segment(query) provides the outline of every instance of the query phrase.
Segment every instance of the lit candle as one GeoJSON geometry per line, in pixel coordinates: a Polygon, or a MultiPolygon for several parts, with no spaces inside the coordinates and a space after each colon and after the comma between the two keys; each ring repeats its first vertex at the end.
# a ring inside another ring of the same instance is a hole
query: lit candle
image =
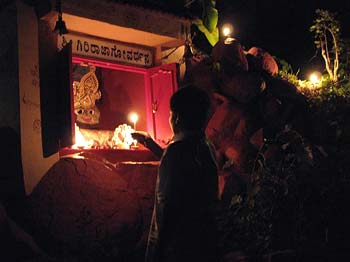
{"type": "Polygon", "coordinates": [[[133,121],[133,127],[136,132],[136,124],[138,120],[138,115],[135,113],[131,113],[130,115],[130,119],[132,123],[133,121]]]}

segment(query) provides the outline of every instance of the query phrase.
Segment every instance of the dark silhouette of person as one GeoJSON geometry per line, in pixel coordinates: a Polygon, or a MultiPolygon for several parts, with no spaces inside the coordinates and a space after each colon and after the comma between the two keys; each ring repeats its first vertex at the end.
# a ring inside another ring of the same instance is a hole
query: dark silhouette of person
{"type": "Polygon", "coordinates": [[[21,158],[21,153],[20,136],[14,129],[8,126],[0,126],[0,136],[2,139],[2,149],[0,153],[0,164],[1,168],[0,177],[0,249],[0,261],[6,261],[10,262],[15,261],[25,261],[26,259],[37,258],[47,259],[45,261],[51,261],[47,255],[41,250],[34,240],[13,218],[19,217],[15,220],[24,220],[19,216],[23,215],[23,210],[25,203],[25,196],[21,158]]]}
{"type": "Polygon", "coordinates": [[[17,133],[12,127],[6,126],[1,126],[0,131],[1,145],[2,149],[0,152],[0,164],[1,168],[0,177],[0,200],[8,210],[9,208],[12,214],[17,212],[17,211],[23,203],[25,195],[22,166],[20,137],[17,133]]]}
{"type": "Polygon", "coordinates": [[[210,107],[210,99],[206,92],[194,86],[188,86],[179,89],[171,98],[170,103],[171,112],[169,121],[173,131],[174,136],[171,142],[162,154],[162,149],[146,134],[134,133],[133,137],[153,150],[158,155],[162,155],[156,184],[155,201],[146,254],[145,262],[173,262],[199,261],[204,262],[217,261],[217,237],[215,221],[215,209],[218,193],[218,186],[217,167],[215,157],[215,151],[207,139],[204,132],[210,107]]]}

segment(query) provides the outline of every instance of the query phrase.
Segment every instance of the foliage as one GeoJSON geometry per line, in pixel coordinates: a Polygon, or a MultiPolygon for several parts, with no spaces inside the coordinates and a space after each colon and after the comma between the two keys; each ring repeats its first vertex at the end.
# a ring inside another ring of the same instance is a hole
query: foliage
{"type": "Polygon", "coordinates": [[[309,126],[315,137],[314,141],[307,140],[294,131],[286,129],[279,133],[274,140],[265,142],[256,159],[248,189],[247,194],[233,196],[230,206],[225,208],[219,220],[221,226],[223,238],[221,243],[223,250],[240,250],[253,257],[257,257],[275,250],[293,250],[299,256],[305,255],[305,251],[319,253],[326,252],[328,246],[341,244],[335,240],[329,240],[328,235],[340,234],[348,239],[347,233],[342,233],[346,227],[348,216],[339,220],[336,214],[337,210],[343,210],[349,194],[350,168],[350,128],[350,80],[345,77],[340,81],[334,82],[326,75],[322,75],[322,81],[316,85],[307,80],[300,80],[286,61],[277,58],[280,70],[278,77],[293,83],[307,99],[313,116],[309,126]]]}
{"type": "Polygon", "coordinates": [[[324,10],[316,10],[318,17],[310,29],[315,35],[315,45],[322,50],[322,55],[325,60],[327,73],[322,76],[321,82],[313,83],[308,80],[300,80],[289,64],[284,60],[276,58],[279,68],[279,78],[289,81],[307,98],[312,118],[308,124],[313,133],[313,137],[304,138],[298,133],[285,127],[273,140],[266,141],[258,154],[251,172],[246,193],[233,195],[229,206],[223,207],[218,219],[220,228],[221,238],[220,244],[224,253],[231,251],[243,251],[254,259],[273,250],[293,250],[299,257],[308,252],[320,255],[331,247],[342,246],[343,242],[350,241],[347,223],[350,217],[346,215],[339,216],[339,212],[346,210],[350,189],[350,82],[347,65],[341,57],[345,49],[340,38],[340,28],[334,14],[324,10]]]}
{"type": "Polygon", "coordinates": [[[347,39],[340,39],[339,45],[341,51],[339,55],[339,66],[338,75],[339,81],[343,81],[344,79],[348,79],[350,70],[350,62],[349,58],[350,52],[350,41],[347,39]]]}
{"type": "MultiPolygon", "coordinates": [[[[329,75],[322,75],[319,84],[314,84],[308,80],[299,80],[297,73],[294,73],[292,68],[290,64],[286,61],[280,58],[274,57],[279,67],[278,78],[286,80],[296,86],[301,93],[307,97],[311,107],[319,106],[318,110],[322,110],[322,108],[327,108],[331,105],[335,105],[341,103],[345,103],[350,102],[350,82],[349,75],[344,72],[341,74],[341,78],[339,78],[338,82],[335,82],[330,79],[329,75]],[[340,102],[341,99],[344,102],[340,102]]],[[[341,66],[342,70],[345,70],[345,66],[341,66]]]]}
{"type": "Polygon", "coordinates": [[[193,20],[193,24],[195,24],[200,31],[204,34],[211,46],[213,46],[218,42],[219,38],[219,32],[217,24],[218,24],[218,11],[215,7],[216,2],[212,0],[202,0],[202,18],[197,18],[193,20]]]}
{"type": "Polygon", "coordinates": [[[306,142],[298,133],[292,130],[285,129],[272,141],[267,141],[261,149],[255,162],[255,166],[251,176],[251,181],[248,188],[247,195],[239,195],[233,196],[230,206],[224,210],[219,220],[222,232],[221,246],[224,252],[241,250],[255,259],[274,250],[293,250],[299,256],[312,247],[316,253],[327,245],[327,233],[335,218],[331,216],[335,206],[343,205],[345,202],[337,203],[337,197],[335,193],[341,189],[343,183],[342,176],[343,172],[334,172],[333,167],[337,158],[325,154],[322,148],[315,147],[306,142]]]}
{"type": "Polygon", "coordinates": [[[317,48],[321,50],[321,55],[324,60],[327,71],[331,80],[336,82],[338,80],[339,60],[339,56],[342,51],[342,48],[340,36],[340,27],[339,23],[336,19],[336,15],[326,10],[317,9],[316,12],[317,17],[314,21],[314,24],[310,27],[310,31],[314,33],[314,42],[317,48]]]}
{"type": "Polygon", "coordinates": [[[276,61],[278,65],[279,70],[278,75],[278,77],[286,80],[295,85],[299,83],[299,78],[298,80],[297,74],[294,74],[292,67],[286,60],[276,57],[273,57],[276,61]]]}

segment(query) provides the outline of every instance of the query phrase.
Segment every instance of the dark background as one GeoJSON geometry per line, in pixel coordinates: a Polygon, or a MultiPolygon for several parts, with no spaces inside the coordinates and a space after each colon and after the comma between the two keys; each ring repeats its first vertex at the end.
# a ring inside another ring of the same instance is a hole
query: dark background
{"type": "MultiPolygon", "coordinates": [[[[272,55],[285,60],[292,66],[294,74],[300,71],[298,75],[301,78],[305,78],[310,71],[318,70],[321,71],[325,68],[323,62],[319,55],[315,57],[316,49],[313,43],[313,34],[308,30],[313,23],[316,9],[325,9],[338,14],[337,18],[341,23],[341,29],[343,37],[349,39],[350,37],[350,0],[215,0],[217,8],[219,12],[219,26],[226,22],[232,23],[235,29],[234,37],[239,40],[246,50],[253,46],[261,47],[271,53],[272,55]]],[[[133,3],[147,8],[156,9],[182,16],[193,18],[194,16],[201,17],[202,13],[202,1],[198,0],[126,0],[113,0],[119,2],[133,3]],[[186,2],[190,3],[186,9],[185,5],[186,2]]],[[[211,47],[206,40],[204,36],[197,35],[194,39],[194,44],[206,53],[210,53],[211,47]]]]}
{"type": "Polygon", "coordinates": [[[324,0],[320,1],[314,0],[267,0],[263,1],[259,0],[217,0],[216,7],[219,11],[219,24],[221,25],[226,22],[232,23],[235,29],[234,35],[247,50],[253,46],[258,46],[268,51],[273,55],[283,59],[292,65],[294,73],[300,70],[299,76],[302,78],[310,71],[317,69],[322,70],[324,66],[320,56],[314,57],[316,49],[313,43],[313,35],[309,30],[315,17],[315,9],[325,9],[337,13],[337,17],[341,24],[341,33],[343,38],[349,38],[350,34],[350,2],[346,0],[324,0]]]}

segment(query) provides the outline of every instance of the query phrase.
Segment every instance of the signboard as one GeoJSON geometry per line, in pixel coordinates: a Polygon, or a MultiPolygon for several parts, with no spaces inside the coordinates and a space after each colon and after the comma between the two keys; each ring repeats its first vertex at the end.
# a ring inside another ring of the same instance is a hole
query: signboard
{"type": "Polygon", "coordinates": [[[147,49],[128,45],[124,43],[122,44],[118,42],[97,39],[90,37],[70,34],[66,34],[58,39],[58,47],[61,48],[64,41],[68,42],[72,41],[72,55],[80,55],[93,58],[108,60],[115,62],[142,66],[149,67],[153,65],[153,55],[152,51],[147,49]]]}

